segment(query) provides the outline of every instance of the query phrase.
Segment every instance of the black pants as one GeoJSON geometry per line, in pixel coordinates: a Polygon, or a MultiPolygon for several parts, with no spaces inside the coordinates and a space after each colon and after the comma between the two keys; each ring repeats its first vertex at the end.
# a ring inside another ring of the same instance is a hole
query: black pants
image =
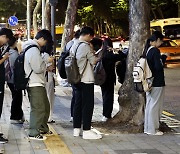
{"type": "Polygon", "coordinates": [[[81,128],[81,125],[83,121],[83,130],[90,130],[91,128],[91,123],[92,117],[94,106],[94,84],[86,84],[81,82],[81,83],[74,85],[75,87],[75,102],[74,107],[73,120],[73,124],[74,128],[81,128]]]}
{"type": "Polygon", "coordinates": [[[0,81],[0,116],[1,118],[3,104],[4,94],[4,83],[1,83],[0,81]]]}
{"type": "Polygon", "coordinates": [[[72,85],[72,93],[71,106],[71,117],[73,117],[73,110],[75,102],[75,87],[76,86],[72,85]]]}
{"type": "Polygon", "coordinates": [[[15,90],[14,88],[14,84],[10,83],[7,83],[10,90],[12,94],[12,98],[11,109],[11,114],[10,119],[13,120],[18,120],[22,119],[23,115],[22,104],[22,90],[15,90]]]}
{"type": "Polygon", "coordinates": [[[112,110],[113,110],[114,96],[114,84],[113,82],[111,83],[106,83],[101,86],[102,93],[103,103],[103,116],[105,116],[107,118],[111,118],[112,110]]]}

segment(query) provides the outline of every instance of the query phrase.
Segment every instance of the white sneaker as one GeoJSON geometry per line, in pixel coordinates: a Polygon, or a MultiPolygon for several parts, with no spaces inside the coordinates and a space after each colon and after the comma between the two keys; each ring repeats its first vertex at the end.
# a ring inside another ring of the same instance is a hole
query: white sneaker
{"type": "Polygon", "coordinates": [[[74,128],[73,136],[76,137],[80,136],[80,133],[81,129],[79,128],[74,128]]]}
{"type": "Polygon", "coordinates": [[[158,130],[155,134],[147,133],[149,135],[158,135],[159,136],[165,134],[163,132],[159,131],[158,130]]]}
{"type": "Polygon", "coordinates": [[[89,131],[83,131],[83,139],[101,139],[102,137],[102,135],[98,134],[91,130],[87,130],[89,131]]]}
{"type": "Polygon", "coordinates": [[[73,122],[73,117],[71,117],[70,120],[70,122],[73,122]]]}
{"type": "Polygon", "coordinates": [[[109,119],[108,118],[107,119],[104,115],[101,121],[104,122],[105,122],[109,119]]]}

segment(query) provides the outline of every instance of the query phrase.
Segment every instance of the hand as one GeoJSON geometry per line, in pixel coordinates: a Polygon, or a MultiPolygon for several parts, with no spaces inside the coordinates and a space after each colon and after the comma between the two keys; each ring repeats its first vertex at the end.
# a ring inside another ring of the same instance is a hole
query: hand
{"type": "Polygon", "coordinates": [[[55,58],[52,56],[51,55],[48,59],[48,62],[51,63],[53,62],[55,58]]]}
{"type": "Polygon", "coordinates": [[[5,60],[8,59],[10,54],[8,53],[10,52],[6,52],[3,57],[5,60]]]}
{"type": "Polygon", "coordinates": [[[50,72],[52,72],[54,70],[54,66],[53,65],[49,65],[51,66],[47,67],[47,71],[50,72]]]}

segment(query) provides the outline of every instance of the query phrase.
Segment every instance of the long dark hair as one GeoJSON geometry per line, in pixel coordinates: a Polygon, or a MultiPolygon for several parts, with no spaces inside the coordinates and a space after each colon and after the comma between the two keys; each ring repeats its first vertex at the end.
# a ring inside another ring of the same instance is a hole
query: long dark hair
{"type": "Polygon", "coordinates": [[[157,41],[158,39],[163,40],[164,37],[160,31],[157,31],[153,32],[153,34],[147,39],[146,43],[143,53],[143,55],[141,56],[146,57],[146,54],[148,49],[151,45],[150,46],[150,42],[157,41]]]}
{"type": "Polygon", "coordinates": [[[45,53],[43,52],[50,54],[48,55],[53,55],[54,54],[53,51],[53,41],[49,41],[48,43],[47,41],[47,44],[41,48],[41,53],[45,53]]]}
{"type": "Polygon", "coordinates": [[[109,51],[109,47],[113,48],[112,40],[109,38],[105,38],[103,41],[102,55],[103,58],[109,51]]]}

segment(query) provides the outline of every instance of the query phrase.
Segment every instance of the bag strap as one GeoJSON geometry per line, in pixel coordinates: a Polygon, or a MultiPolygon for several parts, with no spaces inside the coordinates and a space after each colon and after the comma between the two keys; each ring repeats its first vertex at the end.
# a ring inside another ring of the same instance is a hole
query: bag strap
{"type": "Polygon", "coordinates": [[[146,54],[146,58],[148,54],[151,49],[155,47],[154,46],[150,46],[147,51],[146,54]]]}
{"type": "MultiPolygon", "coordinates": [[[[30,45],[26,48],[25,49],[23,53],[25,56],[26,50],[27,52],[30,48],[34,47],[37,47],[39,50],[39,47],[37,45],[33,44],[34,45],[30,45]]],[[[32,69],[28,76],[28,80],[29,79],[33,71],[32,69]]]]}

